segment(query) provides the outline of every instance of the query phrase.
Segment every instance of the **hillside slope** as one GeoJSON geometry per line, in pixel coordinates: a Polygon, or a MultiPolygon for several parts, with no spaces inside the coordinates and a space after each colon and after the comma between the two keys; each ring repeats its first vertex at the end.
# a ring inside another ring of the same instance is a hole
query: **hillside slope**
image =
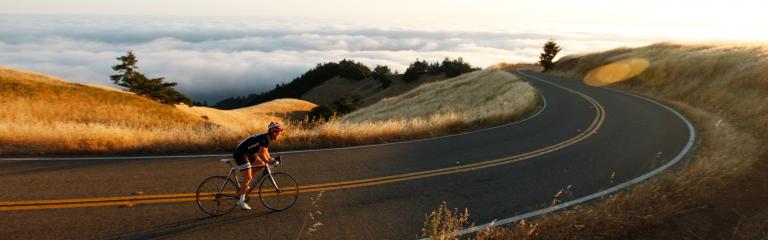
{"type": "MultiPolygon", "coordinates": [[[[537,110],[540,104],[535,89],[510,75],[497,69],[476,72],[439,82],[424,84],[406,94],[409,99],[432,99],[451,107],[426,112],[395,112],[387,117],[380,115],[369,118],[365,117],[371,110],[350,114],[362,120],[334,120],[324,123],[302,121],[304,114],[318,105],[298,99],[280,99],[241,109],[221,110],[205,107],[173,106],[160,104],[142,97],[111,88],[93,87],[68,82],[49,76],[4,68],[0,72],[0,112],[0,155],[18,155],[85,154],[227,152],[246,136],[264,131],[270,121],[282,122],[288,130],[272,149],[277,150],[359,145],[431,137],[471,130],[515,120],[537,110]],[[471,99],[464,99],[464,105],[451,105],[453,99],[443,97],[461,95],[463,91],[482,91],[484,94],[470,95],[471,99]],[[489,114],[464,115],[459,113],[478,111],[485,109],[489,114]],[[497,112],[500,106],[504,110],[497,112]]],[[[410,110],[417,109],[424,102],[411,102],[410,110]]],[[[422,105],[426,109],[435,105],[422,105]]]]}
{"type": "Polygon", "coordinates": [[[351,99],[357,96],[362,102],[362,107],[371,105],[385,98],[399,95],[409,91],[425,83],[448,79],[443,75],[425,75],[415,81],[409,82],[403,80],[402,75],[390,75],[392,81],[390,86],[383,89],[380,81],[369,78],[358,80],[343,78],[337,76],[310,90],[301,97],[301,99],[318,104],[318,105],[331,106],[333,102],[341,98],[351,99]]]}
{"type": "Polygon", "coordinates": [[[0,67],[0,145],[0,155],[60,154],[142,152],[177,152],[206,151],[231,148],[242,136],[263,130],[269,121],[283,121],[292,114],[308,111],[316,105],[300,100],[282,99],[261,105],[238,110],[222,111],[208,108],[164,105],[140,96],[113,88],[100,86],[96,87],[70,82],[47,75],[8,68],[0,67]]]}
{"type": "Polygon", "coordinates": [[[695,156],[678,170],[669,172],[605,200],[587,206],[545,216],[496,234],[498,238],[577,239],[590,239],[599,238],[622,239],[764,239],[768,234],[768,209],[764,204],[768,198],[768,150],[764,147],[768,142],[768,45],[720,44],[691,44],[662,43],[636,48],[622,48],[601,52],[568,56],[556,62],[552,74],[580,80],[595,86],[608,86],[652,97],[678,109],[695,123],[700,138],[695,156]]]}
{"type": "Polygon", "coordinates": [[[354,112],[343,117],[342,121],[353,122],[376,121],[386,121],[407,118],[412,119],[416,118],[427,119],[436,116],[456,115],[459,119],[465,120],[498,118],[503,116],[509,118],[517,118],[535,110],[539,99],[536,91],[530,84],[507,72],[499,69],[487,69],[462,75],[458,77],[443,81],[427,83],[396,97],[388,98],[370,106],[354,112]]]}
{"type": "Polygon", "coordinates": [[[318,147],[333,146],[344,146],[373,143],[380,143],[438,136],[482,128],[517,120],[535,112],[542,105],[538,91],[526,82],[505,71],[496,68],[469,73],[441,81],[426,83],[401,95],[383,100],[312,129],[299,133],[287,141],[294,143],[313,143],[318,147]]]}
{"type": "Polygon", "coordinates": [[[317,105],[313,103],[297,99],[279,99],[249,107],[230,110],[222,110],[213,108],[196,106],[192,107],[185,105],[176,105],[177,109],[190,114],[194,116],[198,116],[212,123],[234,131],[243,132],[252,131],[256,129],[262,129],[269,124],[270,121],[276,121],[283,122],[293,120],[299,120],[303,119],[304,115],[317,105]]]}

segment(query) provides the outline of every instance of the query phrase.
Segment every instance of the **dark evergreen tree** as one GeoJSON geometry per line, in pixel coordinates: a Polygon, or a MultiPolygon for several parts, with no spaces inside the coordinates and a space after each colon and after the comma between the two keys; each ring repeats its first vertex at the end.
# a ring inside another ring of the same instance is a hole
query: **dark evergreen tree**
{"type": "Polygon", "coordinates": [[[178,84],[174,82],[165,82],[163,77],[150,79],[140,72],[136,71],[138,61],[134,53],[130,50],[126,55],[115,58],[121,62],[111,68],[118,73],[109,77],[117,85],[127,88],[127,90],[165,104],[172,104],[183,103],[190,105],[192,100],[173,88],[178,84]]]}
{"type": "Polygon", "coordinates": [[[430,63],[427,68],[427,73],[431,75],[437,75],[441,74],[441,66],[440,62],[432,62],[434,63],[430,63]]]}
{"type": "MultiPolygon", "coordinates": [[[[386,66],[378,66],[372,71],[364,65],[358,62],[351,60],[344,59],[338,62],[331,62],[319,64],[288,83],[276,85],[272,90],[256,94],[251,94],[245,97],[233,97],[222,100],[212,106],[222,109],[229,109],[240,108],[254,105],[281,98],[300,98],[304,94],[328,80],[336,76],[350,79],[359,80],[367,78],[373,78],[382,82],[382,87],[386,88],[391,85],[391,70],[386,66]]],[[[454,77],[464,73],[479,70],[467,63],[461,58],[454,60],[446,58],[441,62],[429,63],[425,60],[416,59],[416,61],[410,65],[403,75],[404,81],[413,81],[418,80],[423,74],[430,74],[434,75],[443,74],[450,77],[454,77]]],[[[341,108],[346,109],[345,101],[339,101],[341,108]]]]}
{"type": "Polygon", "coordinates": [[[333,62],[317,64],[315,68],[309,70],[298,77],[294,78],[291,82],[284,84],[279,84],[273,89],[269,91],[256,94],[251,94],[246,97],[237,97],[224,99],[213,106],[221,109],[231,109],[245,107],[254,105],[281,98],[301,98],[301,96],[315,87],[336,76],[357,80],[361,80],[372,76],[371,70],[363,64],[350,60],[344,59],[338,62],[333,62]]]}
{"type": "Polygon", "coordinates": [[[448,77],[455,77],[465,73],[475,71],[480,69],[473,67],[469,64],[464,62],[462,56],[455,60],[452,60],[446,57],[442,62],[442,64],[440,67],[440,72],[444,74],[448,77]]]}
{"type": "Polygon", "coordinates": [[[357,80],[361,80],[371,76],[371,70],[366,66],[361,63],[355,62],[351,60],[344,59],[338,63],[339,65],[340,76],[346,78],[357,80]]]}
{"type": "Polygon", "coordinates": [[[546,71],[551,69],[554,63],[553,62],[554,59],[561,49],[558,45],[553,39],[549,39],[545,44],[543,48],[543,52],[540,55],[540,59],[539,64],[545,69],[541,72],[546,72],[546,71]]]}
{"type": "Polygon", "coordinates": [[[128,51],[126,55],[115,58],[121,62],[111,68],[118,73],[110,76],[111,80],[116,84],[120,86],[124,87],[130,90],[135,89],[143,84],[138,82],[142,79],[139,73],[134,70],[138,68],[136,65],[138,61],[136,57],[132,51],[128,51]]]}
{"type": "Polygon", "coordinates": [[[409,66],[404,73],[403,78],[406,81],[414,81],[419,79],[422,75],[427,73],[428,71],[429,64],[424,60],[415,59],[417,60],[409,65],[409,66]]]}
{"type": "Polygon", "coordinates": [[[392,75],[391,71],[389,67],[384,65],[377,65],[374,69],[372,73],[373,80],[374,79],[380,81],[383,89],[387,88],[391,85],[392,81],[390,77],[390,75],[392,75]]]}
{"type": "Polygon", "coordinates": [[[478,70],[480,68],[476,68],[467,63],[460,56],[456,61],[446,57],[442,62],[427,63],[425,60],[420,60],[418,59],[407,68],[403,76],[405,81],[415,81],[425,74],[435,75],[444,74],[448,77],[455,77],[462,74],[478,70]]]}

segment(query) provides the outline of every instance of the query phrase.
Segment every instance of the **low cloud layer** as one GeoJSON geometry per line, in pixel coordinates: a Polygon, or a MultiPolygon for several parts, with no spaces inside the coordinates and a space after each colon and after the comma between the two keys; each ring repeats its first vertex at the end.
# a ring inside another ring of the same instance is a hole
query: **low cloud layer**
{"type": "Polygon", "coordinates": [[[466,27],[436,29],[415,25],[359,24],[286,18],[166,17],[124,16],[119,17],[89,16],[19,15],[0,15],[0,65],[42,72],[76,82],[110,85],[111,66],[118,62],[114,59],[132,49],[138,57],[140,70],[151,77],[164,77],[179,84],[177,89],[198,101],[213,103],[226,97],[246,95],[271,89],[278,83],[287,82],[320,62],[336,61],[346,58],[362,62],[371,67],[380,64],[402,71],[417,58],[437,61],[445,57],[455,58],[462,57],[473,65],[483,67],[500,62],[536,62],[542,45],[549,38],[557,39],[564,48],[561,56],[573,53],[608,49],[620,46],[632,46],[650,43],[652,39],[630,38],[624,36],[558,32],[518,32],[466,27]]]}

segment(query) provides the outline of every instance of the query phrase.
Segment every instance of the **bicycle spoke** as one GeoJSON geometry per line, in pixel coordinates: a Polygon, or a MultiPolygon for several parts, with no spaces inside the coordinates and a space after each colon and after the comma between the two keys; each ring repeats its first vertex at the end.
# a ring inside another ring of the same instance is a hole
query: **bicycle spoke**
{"type": "Polygon", "coordinates": [[[197,203],[200,209],[210,215],[221,215],[227,213],[233,209],[237,198],[232,195],[236,195],[237,189],[236,185],[231,180],[227,180],[227,178],[222,176],[214,176],[216,177],[211,177],[203,181],[198,188],[196,196],[197,203]]]}
{"type": "Polygon", "coordinates": [[[264,206],[272,210],[277,211],[285,210],[290,207],[295,203],[298,196],[298,186],[293,178],[284,173],[273,173],[273,179],[266,178],[261,181],[259,189],[260,197],[264,206]]]}

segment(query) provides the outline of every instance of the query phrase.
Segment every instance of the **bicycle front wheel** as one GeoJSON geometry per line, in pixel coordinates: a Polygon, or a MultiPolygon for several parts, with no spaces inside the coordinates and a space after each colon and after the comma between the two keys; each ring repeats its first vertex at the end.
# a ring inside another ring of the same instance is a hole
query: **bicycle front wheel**
{"type": "Polygon", "coordinates": [[[206,179],[199,185],[196,195],[196,201],[199,208],[204,212],[210,215],[215,216],[223,215],[231,211],[235,206],[239,196],[237,194],[238,190],[237,186],[232,179],[228,179],[223,176],[214,176],[206,179]]]}
{"type": "Polygon", "coordinates": [[[263,178],[259,187],[259,196],[262,203],[265,207],[274,211],[281,211],[289,208],[294,205],[298,197],[299,190],[296,181],[289,175],[285,173],[274,173],[273,175],[274,182],[268,177],[263,178]]]}

